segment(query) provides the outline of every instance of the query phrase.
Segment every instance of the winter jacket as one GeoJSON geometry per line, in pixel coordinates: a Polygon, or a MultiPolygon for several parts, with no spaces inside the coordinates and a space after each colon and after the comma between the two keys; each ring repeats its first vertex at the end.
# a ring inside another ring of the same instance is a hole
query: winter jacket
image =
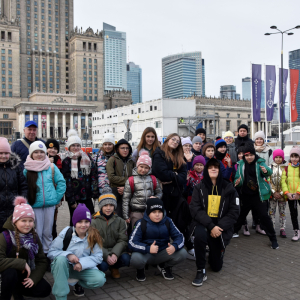
{"type": "MultiPolygon", "coordinates": [[[[223,178],[230,180],[231,175],[233,171],[233,167],[229,168],[230,167],[225,168],[224,163],[223,165],[222,161],[219,160],[220,164],[220,168],[223,178]]],[[[209,160],[209,158],[205,156],[206,164],[209,160]]]]}
{"type": "Polygon", "coordinates": [[[133,194],[128,180],[126,181],[125,186],[123,197],[123,204],[122,202],[123,210],[123,217],[125,220],[129,218],[129,206],[132,211],[145,211],[147,199],[154,196],[160,199],[162,198],[162,191],[159,183],[156,178],[156,188],[157,189],[153,190],[153,183],[152,179],[150,175],[151,173],[151,168],[146,175],[142,176],[138,174],[137,169],[138,168],[134,168],[133,170],[134,190],[133,194]]]}
{"type": "Polygon", "coordinates": [[[232,184],[226,181],[227,180],[222,180],[222,192],[218,191],[219,195],[221,195],[221,200],[220,204],[218,217],[217,224],[215,224],[212,218],[208,216],[207,212],[208,204],[208,196],[211,192],[206,187],[202,181],[199,185],[195,186],[192,198],[190,205],[190,210],[193,220],[199,224],[201,224],[207,228],[210,232],[216,225],[224,230],[221,235],[222,244],[224,249],[228,245],[233,234],[233,227],[237,220],[239,216],[240,210],[239,199],[237,193],[232,184]]]}
{"type": "MultiPolygon", "coordinates": [[[[33,208],[37,208],[54,206],[58,204],[61,200],[66,190],[66,183],[59,169],[53,164],[54,168],[54,181],[56,188],[54,187],[52,175],[52,171],[51,167],[38,173],[37,183],[38,189],[34,205],[32,205],[33,208]]],[[[23,171],[25,177],[27,178],[27,171],[25,168],[23,171]]]]}
{"type": "Polygon", "coordinates": [[[193,147],[191,150],[192,153],[196,155],[195,156],[203,155],[202,154],[202,150],[203,144],[200,150],[201,151],[196,151],[193,147]]]}
{"type": "Polygon", "coordinates": [[[189,178],[186,185],[184,194],[187,199],[188,204],[190,204],[192,197],[193,191],[195,186],[200,183],[203,178],[203,171],[200,176],[199,176],[197,172],[193,170],[189,172],[189,178]]]}
{"type": "MultiPolygon", "coordinates": [[[[24,168],[24,164],[29,154],[29,148],[27,148],[21,140],[18,140],[14,142],[11,147],[11,151],[18,155],[21,159],[21,161],[20,165],[23,170],[24,168]]],[[[24,137],[23,139],[27,142],[29,146],[34,142],[30,141],[26,138],[24,137]]],[[[43,141],[41,142],[45,143],[43,140],[36,138],[35,141],[43,141]]]]}
{"type": "Polygon", "coordinates": [[[299,178],[300,167],[293,167],[290,162],[288,165],[288,173],[287,175],[285,170],[283,170],[281,181],[282,188],[283,194],[291,193],[293,194],[297,193],[300,194],[300,176],[299,178]]]}
{"type": "Polygon", "coordinates": [[[184,239],[183,235],[177,228],[174,224],[171,218],[167,217],[165,213],[163,218],[160,222],[156,223],[151,221],[148,215],[145,213],[143,218],[147,223],[146,230],[144,235],[141,228],[141,220],[136,222],[134,230],[131,235],[129,241],[129,249],[135,252],[139,252],[143,254],[150,253],[150,248],[155,240],[158,247],[158,252],[165,250],[170,242],[170,236],[172,240],[172,244],[175,248],[176,252],[184,247],[184,239]],[[165,223],[168,218],[170,229],[169,231],[165,223]]]}
{"type": "Polygon", "coordinates": [[[91,226],[95,227],[99,232],[103,240],[103,249],[102,247],[103,254],[103,258],[106,262],[108,255],[114,254],[119,258],[124,252],[125,254],[128,243],[128,238],[126,228],[126,224],[124,220],[116,214],[115,214],[107,221],[105,217],[99,214],[101,213],[99,211],[93,215],[91,226]]]}
{"type": "Polygon", "coordinates": [[[66,182],[66,190],[65,197],[67,202],[68,200],[69,205],[74,205],[77,201],[83,202],[87,200],[92,198],[96,199],[99,198],[98,184],[97,179],[97,169],[92,158],[89,156],[91,163],[91,169],[89,175],[84,175],[81,169],[80,170],[80,165],[81,157],[78,158],[78,178],[71,178],[71,158],[67,157],[63,160],[62,165],[62,169],[61,171],[66,182]]]}
{"type": "MultiPolygon", "coordinates": [[[[28,261],[28,250],[23,247],[19,249],[19,258],[16,258],[16,248],[13,244],[9,253],[7,253],[7,244],[3,232],[0,235],[0,274],[7,269],[12,268],[17,270],[21,272],[25,270],[25,266],[28,261]]],[[[31,271],[30,277],[33,281],[35,285],[41,280],[46,272],[47,268],[47,259],[43,251],[43,247],[41,243],[37,234],[36,235],[37,241],[39,247],[38,252],[35,257],[35,269],[31,271]]],[[[14,228],[12,224],[12,216],[10,216],[4,224],[3,228],[14,232],[14,228]]]]}
{"type": "Polygon", "coordinates": [[[109,182],[107,174],[106,167],[108,160],[114,153],[114,152],[110,155],[104,155],[104,153],[102,150],[96,155],[95,155],[93,159],[98,170],[98,182],[99,194],[101,195],[103,190],[105,187],[109,187],[109,182]]]}
{"type": "Polygon", "coordinates": [[[276,193],[275,192],[281,193],[279,194],[283,196],[282,186],[281,183],[283,171],[285,170],[286,164],[284,163],[279,165],[274,162],[272,162],[270,166],[273,172],[270,178],[271,190],[272,194],[276,193]]]}
{"type": "MultiPolygon", "coordinates": [[[[75,232],[75,228],[73,226],[73,232],[71,240],[69,245],[66,251],[63,251],[63,241],[67,231],[71,227],[67,226],[67,227],[63,229],[51,244],[47,257],[51,260],[55,260],[54,259],[59,256],[63,256],[67,258],[68,255],[73,254],[77,256],[82,267],[82,270],[91,269],[97,269],[97,265],[101,264],[103,259],[103,254],[101,249],[98,244],[95,244],[92,252],[89,247],[87,239],[88,235],[87,235],[82,239],[77,236],[75,232]]],[[[71,262],[68,263],[72,264],[71,262]]]]}
{"type": "Polygon", "coordinates": [[[244,137],[243,138],[238,135],[237,138],[236,137],[234,144],[235,142],[236,152],[241,145],[241,144],[245,143],[243,144],[248,143],[254,143],[252,139],[250,139],[248,135],[244,137]]]}
{"type": "MultiPolygon", "coordinates": [[[[231,182],[233,182],[235,175],[235,167],[234,169],[233,164],[230,156],[229,153],[226,153],[225,157],[229,157],[229,158],[231,161],[231,167],[232,165],[231,170],[232,170],[230,175],[229,180],[231,182]]],[[[223,161],[221,161],[225,168],[226,170],[228,167],[228,163],[225,159],[224,157],[222,160],[223,161]]]]}
{"type": "Polygon", "coordinates": [[[14,200],[16,196],[22,196],[27,198],[27,191],[28,189],[27,182],[23,174],[21,166],[20,167],[21,160],[15,153],[11,153],[10,157],[8,161],[4,163],[0,163],[0,233],[2,230],[2,228],[8,217],[13,214],[14,206],[14,200]]]}
{"type": "MultiPolygon", "coordinates": [[[[265,163],[265,160],[262,158],[258,158],[258,159],[255,164],[257,180],[258,186],[259,194],[261,201],[264,201],[269,199],[271,195],[271,189],[269,183],[265,179],[272,175],[272,169],[268,167],[265,163]],[[263,173],[263,172],[260,167],[261,166],[266,167],[267,173],[263,173]]],[[[238,187],[242,187],[244,182],[245,174],[244,175],[245,167],[245,162],[244,160],[240,160],[237,164],[238,164],[237,171],[235,176],[234,183],[235,183],[237,179],[241,177],[240,183],[236,186],[238,187]]]]}
{"type": "MultiPolygon", "coordinates": [[[[53,157],[54,158],[54,162],[53,162],[57,167],[57,168],[61,170],[62,168],[62,161],[59,155],[55,155],[57,156],[53,157]]],[[[49,157],[49,159],[52,158],[52,157],[49,157]]]]}
{"type": "Polygon", "coordinates": [[[237,156],[237,152],[235,143],[230,143],[232,144],[227,144],[227,153],[229,154],[232,161],[232,163],[233,165],[237,163],[238,159],[237,156]]]}
{"type": "Polygon", "coordinates": [[[264,159],[265,159],[265,163],[269,166],[271,165],[272,161],[272,152],[273,152],[269,145],[265,145],[265,147],[263,151],[261,152],[256,151],[256,154],[260,157],[264,159]]]}

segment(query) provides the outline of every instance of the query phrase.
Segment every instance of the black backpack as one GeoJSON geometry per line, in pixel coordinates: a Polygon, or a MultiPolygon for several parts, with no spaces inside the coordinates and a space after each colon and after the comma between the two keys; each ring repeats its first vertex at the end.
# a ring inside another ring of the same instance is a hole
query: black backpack
{"type": "Polygon", "coordinates": [[[63,251],[66,251],[71,241],[73,232],[73,226],[71,226],[67,231],[63,240],[63,251]]]}

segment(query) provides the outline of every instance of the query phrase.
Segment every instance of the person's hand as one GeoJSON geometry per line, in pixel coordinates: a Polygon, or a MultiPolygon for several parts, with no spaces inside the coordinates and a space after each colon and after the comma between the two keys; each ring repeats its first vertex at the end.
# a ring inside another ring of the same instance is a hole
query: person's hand
{"type": "Polygon", "coordinates": [[[114,263],[115,264],[117,262],[118,258],[115,254],[112,254],[111,256],[112,260],[114,263]]]}
{"type": "Polygon", "coordinates": [[[184,155],[187,161],[187,162],[191,162],[192,160],[193,155],[192,152],[191,153],[189,149],[188,152],[184,152],[184,155]]]}
{"type": "Polygon", "coordinates": [[[224,159],[227,163],[229,168],[231,168],[231,159],[227,156],[226,155],[224,159]]]}
{"type": "Polygon", "coordinates": [[[124,187],[117,187],[117,190],[120,195],[123,195],[124,191],[124,187]]]}
{"type": "Polygon", "coordinates": [[[210,235],[214,238],[216,238],[220,236],[223,230],[224,229],[219,228],[221,227],[215,226],[211,231],[210,235]]]}
{"type": "Polygon", "coordinates": [[[158,251],[159,247],[155,245],[156,243],[156,241],[154,241],[150,248],[150,253],[154,254],[159,252],[158,251]]]}
{"type": "Polygon", "coordinates": [[[293,195],[292,193],[287,193],[286,196],[287,196],[289,200],[294,200],[293,195]]]}
{"type": "Polygon", "coordinates": [[[58,208],[62,205],[62,201],[60,201],[56,206],[56,208],[58,208]]]}
{"type": "Polygon", "coordinates": [[[154,196],[150,196],[150,198],[157,198],[154,196]]]}
{"type": "Polygon", "coordinates": [[[26,288],[31,288],[34,284],[33,280],[30,278],[25,278],[23,282],[22,283],[25,287],[26,288]]]}
{"type": "Polygon", "coordinates": [[[264,166],[260,166],[261,169],[263,173],[267,173],[267,171],[265,167],[264,166]]]}
{"type": "Polygon", "coordinates": [[[295,195],[294,193],[293,199],[295,200],[299,200],[300,196],[297,192],[295,195]]]}
{"type": "Polygon", "coordinates": [[[69,254],[67,257],[70,262],[76,264],[79,262],[79,258],[75,255],[73,254],[69,254]]]}
{"type": "Polygon", "coordinates": [[[130,222],[130,218],[129,218],[124,221],[129,224],[130,222]]]}
{"type": "Polygon", "coordinates": [[[168,255],[172,255],[175,251],[175,247],[169,243],[168,244],[168,248],[167,246],[166,250],[168,254],[168,255]]]}
{"type": "Polygon", "coordinates": [[[282,197],[279,192],[275,192],[273,195],[275,199],[281,199],[282,197]]]}
{"type": "Polygon", "coordinates": [[[241,179],[241,175],[236,181],[234,186],[237,187],[235,186],[239,185],[241,179]]]}
{"type": "Polygon", "coordinates": [[[77,262],[73,268],[74,270],[79,272],[82,271],[82,266],[78,261],[78,264],[77,262]]]}
{"type": "Polygon", "coordinates": [[[54,157],[50,157],[49,159],[51,163],[54,163],[54,157]]]}
{"type": "Polygon", "coordinates": [[[167,184],[171,184],[173,182],[171,181],[169,182],[160,182],[164,185],[167,184]]]}
{"type": "Polygon", "coordinates": [[[31,273],[31,270],[28,264],[26,262],[25,268],[22,272],[23,274],[26,270],[27,272],[27,277],[28,279],[31,273]]]}
{"type": "Polygon", "coordinates": [[[77,207],[77,203],[76,203],[72,205],[70,206],[75,209],[77,207]]]}

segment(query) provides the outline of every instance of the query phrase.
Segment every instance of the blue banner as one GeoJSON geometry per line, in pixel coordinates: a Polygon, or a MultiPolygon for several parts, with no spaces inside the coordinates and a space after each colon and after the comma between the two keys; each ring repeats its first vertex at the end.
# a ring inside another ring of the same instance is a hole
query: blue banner
{"type": "Polygon", "coordinates": [[[288,73],[288,69],[283,69],[283,100],[282,97],[282,81],[281,68],[279,68],[279,100],[280,118],[280,122],[286,123],[285,114],[285,103],[287,92],[287,85],[288,73]]]}
{"type": "Polygon", "coordinates": [[[25,114],[25,120],[24,127],[26,123],[26,122],[30,121],[30,115],[29,114],[25,114]]]}
{"type": "Polygon", "coordinates": [[[252,104],[253,122],[257,122],[261,121],[260,113],[261,107],[261,65],[253,64],[252,65],[252,104]]]}
{"type": "Polygon", "coordinates": [[[266,115],[267,121],[272,121],[273,119],[274,107],[275,85],[276,87],[276,71],[275,66],[267,65],[266,68],[266,115]]]}

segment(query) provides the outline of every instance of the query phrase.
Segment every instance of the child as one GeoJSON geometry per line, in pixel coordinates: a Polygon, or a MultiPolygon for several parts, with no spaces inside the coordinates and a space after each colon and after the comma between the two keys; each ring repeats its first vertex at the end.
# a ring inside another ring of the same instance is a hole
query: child
{"type": "Polygon", "coordinates": [[[48,253],[50,244],[53,238],[52,233],[54,218],[54,213],[56,205],[60,202],[66,190],[66,183],[59,169],[53,164],[51,164],[47,154],[47,150],[45,144],[39,140],[31,144],[29,150],[29,154],[24,165],[24,174],[27,179],[28,187],[28,196],[29,204],[33,207],[35,214],[35,227],[43,246],[44,252],[46,255],[48,253]]]}
{"type": "Polygon", "coordinates": [[[126,231],[126,222],[114,212],[117,206],[116,198],[110,188],[103,188],[102,194],[99,198],[99,211],[93,215],[93,219],[91,225],[97,229],[103,239],[103,258],[102,263],[98,265],[98,269],[105,273],[109,268],[114,279],[120,278],[119,268],[130,265],[130,257],[126,250],[128,243],[128,237],[126,231]]]}
{"type": "Polygon", "coordinates": [[[42,298],[49,296],[51,292],[51,286],[43,277],[47,268],[47,260],[44,254],[42,245],[34,229],[35,214],[31,206],[27,204],[26,199],[20,196],[15,198],[13,215],[9,217],[4,225],[4,230],[0,237],[0,262],[1,286],[1,291],[0,295],[2,300],[10,300],[13,293],[14,299],[23,299],[23,296],[42,298]]]}
{"type": "Polygon", "coordinates": [[[286,220],[285,212],[286,206],[286,199],[284,199],[281,183],[282,174],[285,168],[284,151],[280,149],[276,149],[273,153],[273,161],[270,167],[272,169],[273,173],[270,178],[272,197],[269,201],[269,213],[271,217],[273,224],[275,230],[275,218],[277,203],[278,203],[279,212],[280,234],[281,238],[286,238],[286,234],[285,230],[286,220]]]}
{"type": "Polygon", "coordinates": [[[27,191],[28,189],[26,180],[23,174],[23,170],[21,166],[21,160],[16,154],[11,152],[10,146],[7,139],[3,137],[0,137],[0,196],[0,232],[2,232],[2,228],[8,217],[13,213],[14,207],[13,203],[14,201],[15,195],[20,195],[27,198],[27,191]]]}
{"type": "Polygon", "coordinates": [[[131,266],[137,269],[137,281],[146,281],[145,271],[144,269],[146,264],[153,264],[158,265],[158,268],[163,276],[167,280],[173,280],[172,267],[186,259],[187,253],[184,248],[184,239],[182,233],[177,228],[169,217],[166,216],[162,200],[155,198],[150,198],[147,202],[147,208],[143,218],[137,222],[129,241],[129,249],[133,251],[131,258],[131,266]],[[170,236],[172,240],[172,244],[170,244],[170,236]]]}
{"type": "Polygon", "coordinates": [[[105,274],[97,269],[97,265],[102,264],[102,240],[98,231],[93,227],[91,227],[91,214],[87,207],[83,204],[79,203],[73,214],[72,220],[74,227],[67,227],[62,230],[57,238],[52,243],[47,257],[52,260],[51,271],[54,278],[53,293],[57,300],[66,300],[70,290],[68,282],[71,284],[76,282],[73,294],[79,297],[84,296],[84,288],[93,289],[103,286],[106,280],[105,274]]]}
{"type": "Polygon", "coordinates": [[[192,141],[192,147],[193,145],[192,151],[195,155],[196,156],[200,155],[203,153],[201,152],[202,142],[203,142],[201,137],[199,136],[195,136],[192,141]]]}
{"type": "Polygon", "coordinates": [[[131,222],[132,229],[134,227],[135,223],[143,217],[144,212],[146,208],[146,202],[150,197],[154,196],[161,199],[162,195],[162,191],[160,185],[158,181],[151,173],[152,161],[147,151],[142,151],[137,162],[137,167],[133,169],[133,176],[129,177],[125,184],[122,208],[123,206],[123,217],[128,224],[131,222]],[[129,215],[129,213],[129,207],[131,211],[129,215]]]}
{"type": "Polygon", "coordinates": [[[234,135],[231,131],[227,131],[226,133],[225,131],[224,137],[223,137],[227,145],[227,153],[229,154],[232,161],[232,164],[235,165],[238,160],[237,157],[237,151],[234,139],[234,135]]]}
{"type": "Polygon", "coordinates": [[[300,237],[300,233],[298,221],[297,199],[299,203],[300,187],[300,168],[299,170],[300,148],[298,147],[293,147],[290,152],[290,160],[288,165],[283,172],[281,182],[283,194],[287,197],[288,201],[289,208],[294,231],[294,236],[291,241],[298,241],[300,237]]]}
{"type": "Polygon", "coordinates": [[[189,137],[185,138],[181,138],[181,141],[184,154],[184,161],[186,162],[187,166],[187,170],[189,171],[192,167],[193,160],[196,156],[192,151],[192,142],[189,137]]]}

